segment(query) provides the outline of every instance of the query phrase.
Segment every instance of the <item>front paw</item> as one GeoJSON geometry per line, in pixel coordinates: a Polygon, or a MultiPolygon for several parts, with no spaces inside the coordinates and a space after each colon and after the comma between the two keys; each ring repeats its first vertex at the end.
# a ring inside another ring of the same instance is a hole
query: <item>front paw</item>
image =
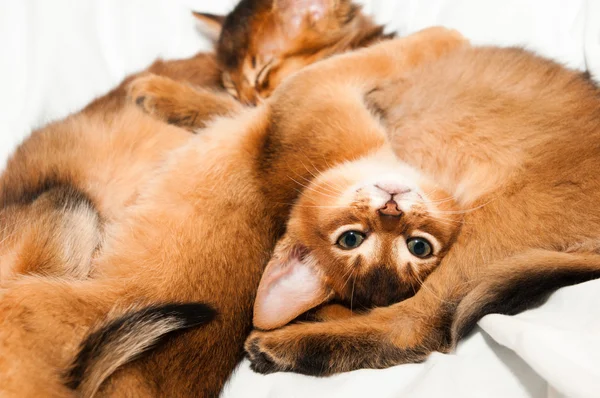
{"type": "Polygon", "coordinates": [[[289,371],[291,367],[288,359],[282,356],[277,348],[284,341],[277,345],[277,339],[276,332],[265,332],[255,331],[247,338],[245,345],[245,349],[251,363],[251,369],[258,373],[267,374],[284,371],[289,371]]]}
{"type": "Polygon", "coordinates": [[[332,366],[332,353],[330,349],[334,347],[325,344],[328,336],[310,333],[311,324],[303,324],[284,327],[274,331],[265,332],[254,331],[246,341],[245,347],[251,363],[251,368],[256,372],[265,374],[290,371],[313,376],[326,376],[341,371],[332,366]]]}
{"type": "Polygon", "coordinates": [[[433,349],[440,349],[443,345],[441,339],[430,327],[410,327],[416,325],[414,318],[406,317],[396,324],[387,312],[395,313],[399,311],[392,308],[369,314],[334,320],[315,323],[301,323],[289,325],[277,330],[265,332],[261,331],[252,332],[245,345],[253,370],[260,373],[270,373],[282,371],[290,371],[315,376],[327,376],[332,374],[366,368],[380,369],[404,363],[422,362],[433,349]]]}
{"type": "Polygon", "coordinates": [[[356,326],[351,322],[346,326],[344,321],[336,322],[306,323],[287,326],[281,329],[267,332],[255,331],[249,336],[245,346],[253,370],[260,373],[270,373],[282,371],[289,371],[314,376],[328,376],[336,373],[365,368],[383,368],[403,362],[402,351],[391,345],[386,335],[375,329],[363,324],[356,326]]]}

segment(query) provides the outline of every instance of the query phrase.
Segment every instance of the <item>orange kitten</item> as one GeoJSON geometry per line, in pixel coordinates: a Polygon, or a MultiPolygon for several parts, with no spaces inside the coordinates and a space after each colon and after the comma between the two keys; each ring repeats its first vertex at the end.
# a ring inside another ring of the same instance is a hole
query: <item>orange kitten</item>
{"type": "Polygon", "coordinates": [[[388,36],[383,33],[384,28],[374,23],[371,18],[362,13],[360,7],[349,0],[242,0],[227,17],[198,13],[194,14],[217,41],[216,54],[222,73],[222,82],[227,91],[245,103],[255,104],[259,99],[268,97],[277,86],[288,76],[306,66],[334,54],[370,45],[388,36]]]}
{"type": "MultiPolygon", "coordinates": [[[[544,299],[551,292],[560,287],[600,277],[600,181],[597,176],[600,165],[600,90],[584,75],[521,49],[460,46],[434,61],[407,68],[404,40],[385,42],[366,49],[327,60],[298,74],[304,84],[285,83],[286,95],[296,89],[296,105],[310,119],[325,132],[330,122],[317,120],[316,114],[327,120],[320,110],[329,104],[348,111],[340,120],[356,118],[357,111],[347,105],[359,102],[386,126],[395,155],[430,177],[453,195],[465,212],[462,228],[451,248],[413,297],[386,307],[377,307],[365,314],[319,322],[291,324],[272,331],[254,331],[245,344],[254,369],[261,372],[295,371],[316,376],[363,368],[379,368],[423,360],[433,351],[448,352],[487,313],[515,314],[544,299]],[[321,83],[330,92],[314,107],[301,100],[321,83]]],[[[362,131],[365,127],[353,122],[351,129],[362,131]]]]}
{"type": "Polygon", "coordinates": [[[376,306],[386,306],[414,295],[424,280],[446,254],[460,229],[462,215],[451,195],[440,189],[413,168],[398,160],[386,147],[366,157],[332,168],[319,175],[306,187],[292,211],[285,236],[280,240],[262,278],[255,303],[254,325],[262,329],[270,329],[284,325],[302,313],[324,302],[334,300],[359,311],[376,306]]]}

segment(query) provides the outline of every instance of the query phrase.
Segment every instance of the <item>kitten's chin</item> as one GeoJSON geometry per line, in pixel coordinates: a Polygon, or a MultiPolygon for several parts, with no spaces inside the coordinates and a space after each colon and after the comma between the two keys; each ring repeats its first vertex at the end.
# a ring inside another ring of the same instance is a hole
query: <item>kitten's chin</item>
{"type": "Polygon", "coordinates": [[[376,307],[386,307],[407,299],[414,295],[416,289],[412,289],[412,284],[401,279],[399,275],[394,270],[382,267],[375,267],[364,276],[348,291],[345,299],[343,300],[345,305],[354,308],[370,309],[376,307]]]}

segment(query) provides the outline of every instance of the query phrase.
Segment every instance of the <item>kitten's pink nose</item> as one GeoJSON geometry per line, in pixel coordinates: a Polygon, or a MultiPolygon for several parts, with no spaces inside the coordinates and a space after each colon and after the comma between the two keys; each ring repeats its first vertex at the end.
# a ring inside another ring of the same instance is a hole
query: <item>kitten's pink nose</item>
{"type": "Polygon", "coordinates": [[[388,193],[392,196],[399,194],[409,193],[411,190],[410,188],[402,184],[398,183],[394,181],[386,181],[375,184],[375,187],[388,193]]]}
{"type": "Polygon", "coordinates": [[[397,217],[401,215],[402,215],[402,211],[399,208],[396,202],[392,199],[390,199],[384,206],[377,211],[382,215],[397,217]]]}

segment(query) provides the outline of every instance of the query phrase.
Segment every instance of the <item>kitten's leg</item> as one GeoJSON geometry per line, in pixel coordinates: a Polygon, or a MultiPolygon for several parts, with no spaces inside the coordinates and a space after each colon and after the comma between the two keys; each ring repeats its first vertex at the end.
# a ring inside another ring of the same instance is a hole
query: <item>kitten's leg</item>
{"type": "Polygon", "coordinates": [[[254,331],[246,342],[246,348],[254,369],[259,372],[292,371],[313,375],[325,375],[362,368],[383,368],[398,364],[423,361],[432,351],[447,352],[453,348],[457,340],[470,330],[481,317],[492,312],[514,314],[543,299],[546,295],[560,287],[582,282],[600,277],[600,255],[593,253],[569,253],[540,250],[531,250],[485,267],[478,276],[460,283],[452,283],[458,264],[439,268],[426,281],[415,297],[389,307],[375,309],[368,314],[345,319],[319,323],[294,324],[271,332],[254,331]]]}
{"type": "Polygon", "coordinates": [[[176,81],[167,77],[150,74],[145,74],[132,81],[129,85],[129,98],[146,112],[163,121],[192,131],[205,127],[208,122],[218,116],[224,116],[232,114],[240,110],[243,106],[229,95],[202,88],[196,88],[184,83],[176,81]]]}
{"type": "Polygon", "coordinates": [[[328,304],[316,310],[311,311],[301,318],[304,321],[319,322],[350,318],[351,317],[357,315],[357,313],[339,304],[328,304]]]}

